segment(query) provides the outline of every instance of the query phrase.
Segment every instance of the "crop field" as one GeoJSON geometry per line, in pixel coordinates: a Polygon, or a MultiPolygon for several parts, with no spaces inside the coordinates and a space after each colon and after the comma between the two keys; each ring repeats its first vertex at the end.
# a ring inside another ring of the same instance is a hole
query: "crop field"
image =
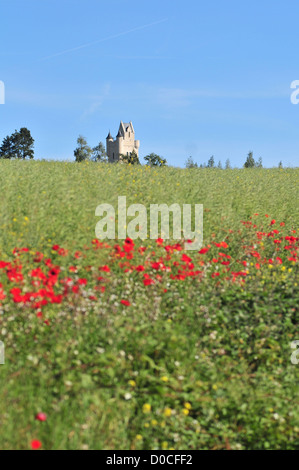
{"type": "Polygon", "coordinates": [[[299,169],[249,169],[239,170],[152,168],[143,166],[35,161],[0,161],[1,204],[0,209],[0,339],[5,350],[5,364],[0,365],[0,449],[7,449],[252,449],[299,449],[299,364],[290,343],[299,340],[298,196],[299,169]],[[99,240],[95,238],[96,206],[106,202],[117,208],[118,196],[127,196],[127,204],[204,204],[204,239],[202,249],[185,252],[182,240],[99,240]]]}

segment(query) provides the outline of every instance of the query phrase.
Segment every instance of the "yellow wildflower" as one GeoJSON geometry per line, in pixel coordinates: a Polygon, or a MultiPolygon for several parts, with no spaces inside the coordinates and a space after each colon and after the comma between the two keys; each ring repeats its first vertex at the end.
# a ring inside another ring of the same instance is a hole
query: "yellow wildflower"
{"type": "Polygon", "coordinates": [[[145,413],[146,414],[151,412],[151,405],[147,403],[143,405],[142,409],[143,413],[145,413]]]}
{"type": "Polygon", "coordinates": [[[163,415],[166,417],[170,417],[172,414],[172,409],[168,407],[166,407],[163,412],[163,415]]]}

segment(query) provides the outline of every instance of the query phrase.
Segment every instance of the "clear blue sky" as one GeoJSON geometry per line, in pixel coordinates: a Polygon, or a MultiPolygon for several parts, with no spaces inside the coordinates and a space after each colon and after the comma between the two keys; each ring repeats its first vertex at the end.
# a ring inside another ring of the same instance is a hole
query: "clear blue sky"
{"type": "Polygon", "coordinates": [[[284,164],[299,165],[299,105],[292,105],[290,99],[290,83],[299,78],[298,44],[299,30],[299,0],[252,0],[247,2],[238,0],[215,0],[211,2],[195,0],[40,0],[0,0],[0,78],[6,85],[6,104],[0,106],[0,139],[22,127],[29,127],[35,140],[36,158],[72,159],[78,135],[83,133],[91,147],[106,139],[109,130],[116,136],[120,120],[133,121],[137,139],[141,140],[141,156],[154,152],[164,156],[170,164],[182,167],[190,154],[199,162],[207,161],[213,153],[216,161],[230,159],[233,165],[242,166],[249,150],[253,150],[256,157],[262,156],[265,166],[276,166],[281,159],[284,164]]]}

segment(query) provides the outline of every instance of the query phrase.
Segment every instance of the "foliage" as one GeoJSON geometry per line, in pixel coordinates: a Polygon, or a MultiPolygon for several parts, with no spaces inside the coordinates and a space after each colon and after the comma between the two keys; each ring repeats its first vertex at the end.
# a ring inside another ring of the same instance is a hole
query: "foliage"
{"type": "Polygon", "coordinates": [[[77,140],[77,145],[79,146],[75,149],[74,153],[75,159],[76,162],[80,162],[85,161],[90,159],[93,151],[92,149],[87,143],[86,139],[82,136],[80,135],[77,140]]]}
{"type": "Polygon", "coordinates": [[[20,131],[15,131],[11,136],[7,136],[3,141],[2,145],[0,148],[0,158],[9,159],[13,158],[24,159],[28,158],[33,160],[34,156],[34,140],[31,135],[30,131],[26,128],[21,128],[20,131]]]}
{"type": "Polygon", "coordinates": [[[256,165],[256,163],[253,156],[253,152],[250,151],[248,154],[247,158],[244,164],[244,168],[254,168],[256,165]]]}
{"type": "Polygon", "coordinates": [[[121,161],[128,164],[135,165],[139,165],[140,163],[137,153],[133,150],[130,154],[126,155],[120,155],[120,161],[121,161]]]}
{"type": "Polygon", "coordinates": [[[262,168],[263,166],[262,161],[262,157],[259,157],[258,161],[257,161],[255,166],[258,168],[262,168]]]}
{"type": "Polygon", "coordinates": [[[152,153],[144,157],[144,159],[147,163],[147,165],[153,167],[158,166],[162,167],[167,165],[167,161],[158,155],[154,153],[152,153]]]}
{"type": "Polygon", "coordinates": [[[214,155],[213,157],[212,155],[208,161],[207,167],[209,168],[213,168],[215,165],[214,155]]]}
{"type": "Polygon", "coordinates": [[[92,155],[91,160],[99,162],[107,162],[107,156],[105,146],[101,141],[97,146],[92,149],[92,155]]]}
{"type": "Polygon", "coordinates": [[[227,159],[225,163],[225,169],[231,169],[231,164],[229,159],[227,159]]]}
{"type": "Polygon", "coordinates": [[[187,168],[198,168],[198,164],[195,162],[194,161],[192,156],[191,156],[189,157],[188,158],[185,164],[186,169],[187,168]]]}
{"type": "Polygon", "coordinates": [[[2,144],[0,148],[0,158],[9,159],[14,158],[14,146],[12,140],[12,136],[8,136],[4,138],[2,144]]]}

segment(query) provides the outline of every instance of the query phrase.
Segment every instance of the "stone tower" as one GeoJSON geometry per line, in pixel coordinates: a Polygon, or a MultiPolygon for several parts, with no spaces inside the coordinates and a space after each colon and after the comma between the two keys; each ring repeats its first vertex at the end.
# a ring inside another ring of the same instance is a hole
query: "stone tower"
{"type": "Polygon", "coordinates": [[[120,155],[130,155],[134,150],[138,157],[140,141],[135,139],[135,133],[132,122],[124,123],[121,120],[118,133],[115,140],[111,135],[110,130],[106,140],[106,150],[108,158],[108,161],[112,163],[120,160],[120,155]]]}

